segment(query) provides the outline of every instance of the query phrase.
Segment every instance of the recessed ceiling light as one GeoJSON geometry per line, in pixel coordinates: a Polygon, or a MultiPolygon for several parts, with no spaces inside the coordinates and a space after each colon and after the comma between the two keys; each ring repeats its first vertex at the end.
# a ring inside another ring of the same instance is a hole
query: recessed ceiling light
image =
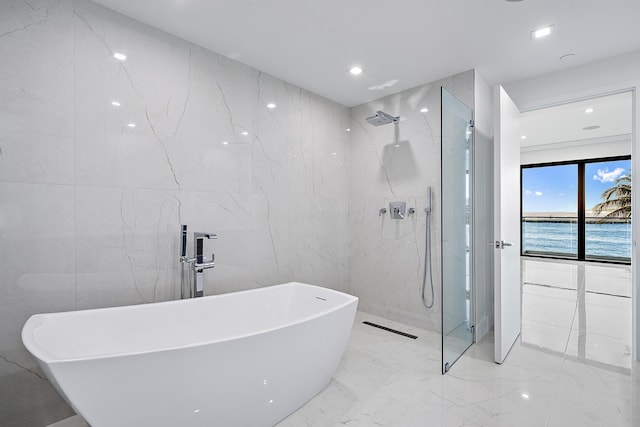
{"type": "Polygon", "coordinates": [[[347,128],[346,131],[349,132],[352,130],[349,128],[347,128]]]}
{"type": "Polygon", "coordinates": [[[361,74],[363,70],[361,67],[357,66],[354,66],[350,68],[349,71],[352,75],[359,75],[361,74]]]}
{"type": "Polygon", "coordinates": [[[420,109],[421,114],[422,113],[425,113],[429,111],[428,108],[424,108],[420,109]]]}
{"type": "Polygon", "coordinates": [[[136,124],[134,123],[128,123],[127,126],[131,128],[135,128],[136,126],[136,124]]]}
{"type": "Polygon", "coordinates": [[[277,105],[274,103],[270,103],[266,105],[268,107],[266,108],[272,109],[276,108],[277,105]]]}
{"type": "Polygon", "coordinates": [[[112,100],[111,105],[118,107],[121,105],[118,101],[113,101],[112,100]]]}
{"type": "Polygon", "coordinates": [[[244,136],[248,136],[249,134],[249,132],[247,131],[243,131],[240,133],[244,136]]]}
{"type": "Polygon", "coordinates": [[[593,125],[589,126],[582,128],[584,130],[593,130],[598,129],[602,126],[598,125],[593,125]]]}
{"type": "Polygon", "coordinates": [[[529,399],[530,396],[528,394],[524,393],[522,393],[521,396],[526,399],[529,399]]]}
{"type": "Polygon", "coordinates": [[[583,111],[588,114],[595,112],[594,111],[594,109],[592,108],[588,108],[583,111]]]}
{"type": "Polygon", "coordinates": [[[223,140],[222,145],[229,145],[229,142],[228,141],[224,141],[223,140]]]}
{"type": "Polygon", "coordinates": [[[126,60],[127,56],[124,54],[117,52],[116,51],[113,55],[114,58],[122,61],[126,60]]]}
{"type": "Polygon", "coordinates": [[[527,136],[526,135],[522,135],[521,138],[523,140],[527,139],[527,136]]]}
{"type": "Polygon", "coordinates": [[[551,34],[553,25],[552,25],[532,31],[532,38],[537,39],[545,37],[551,34]]]}
{"type": "Polygon", "coordinates": [[[337,152],[332,152],[331,155],[336,156],[337,154],[337,152]]]}

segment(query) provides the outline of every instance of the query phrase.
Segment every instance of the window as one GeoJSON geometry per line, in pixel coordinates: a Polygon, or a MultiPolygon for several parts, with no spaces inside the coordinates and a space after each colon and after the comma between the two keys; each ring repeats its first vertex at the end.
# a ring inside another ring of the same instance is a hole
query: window
{"type": "Polygon", "coordinates": [[[577,203],[578,199],[577,190],[577,164],[548,165],[550,166],[527,167],[522,169],[522,254],[542,254],[569,257],[577,257],[578,242],[577,225],[578,216],[577,203]]]}
{"type": "Polygon", "coordinates": [[[585,207],[586,211],[585,232],[585,258],[607,258],[630,259],[631,255],[631,224],[630,220],[631,202],[631,177],[630,173],[631,165],[630,158],[616,161],[590,162],[585,164],[585,207]],[[609,203],[601,196],[611,194],[609,203]],[[605,208],[597,214],[599,204],[605,208]]]}
{"type": "Polygon", "coordinates": [[[547,164],[522,166],[521,172],[522,192],[522,246],[521,251],[522,255],[629,263],[631,255],[631,161],[629,156],[623,157],[547,164]]]}

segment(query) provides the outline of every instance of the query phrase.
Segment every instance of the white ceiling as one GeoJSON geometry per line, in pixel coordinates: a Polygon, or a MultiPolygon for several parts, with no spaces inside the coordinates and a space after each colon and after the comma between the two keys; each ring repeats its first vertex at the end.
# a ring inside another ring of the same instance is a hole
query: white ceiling
{"type": "Polygon", "coordinates": [[[527,138],[521,140],[521,147],[528,147],[580,141],[582,144],[586,141],[594,142],[605,142],[621,140],[630,140],[632,131],[633,115],[633,104],[631,92],[615,94],[521,113],[520,117],[519,132],[527,138]],[[586,109],[593,109],[589,114],[586,109]]]}
{"type": "Polygon", "coordinates": [[[640,50],[640,0],[532,0],[516,1],[494,0],[185,0],[95,0],[95,2],[301,87],[349,107],[474,68],[491,84],[506,83],[634,51],[640,50]],[[534,41],[530,36],[531,31],[551,23],[555,30],[549,38],[534,41]],[[351,76],[346,70],[355,63],[365,69],[360,77],[351,76]],[[571,53],[576,56],[563,60],[559,57],[571,53]]]}

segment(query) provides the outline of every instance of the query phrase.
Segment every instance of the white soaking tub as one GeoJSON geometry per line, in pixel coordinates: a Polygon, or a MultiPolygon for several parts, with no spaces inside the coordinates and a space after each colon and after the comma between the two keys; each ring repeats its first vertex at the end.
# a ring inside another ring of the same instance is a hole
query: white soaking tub
{"type": "Polygon", "coordinates": [[[357,297],[320,287],[293,282],[264,288],[216,296],[141,305],[34,315],[29,318],[22,330],[23,342],[56,388],[67,401],[92,427],[153,426],[238,426],[247,427],[272,426],[301,406],[328,385],[345,349],[353,323],[358,301],[357,297]]]}

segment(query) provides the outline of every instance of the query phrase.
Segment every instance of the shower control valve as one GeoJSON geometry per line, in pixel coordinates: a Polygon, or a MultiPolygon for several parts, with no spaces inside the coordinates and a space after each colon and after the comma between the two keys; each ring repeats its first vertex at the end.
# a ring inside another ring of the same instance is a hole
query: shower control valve
{"type": "Polygon", "coordinates": [[[390,215],[392,219],[404,219],[406,210],[406,203],[404,202],[391,202],[390,201],[389,206],[390,215]]]}

